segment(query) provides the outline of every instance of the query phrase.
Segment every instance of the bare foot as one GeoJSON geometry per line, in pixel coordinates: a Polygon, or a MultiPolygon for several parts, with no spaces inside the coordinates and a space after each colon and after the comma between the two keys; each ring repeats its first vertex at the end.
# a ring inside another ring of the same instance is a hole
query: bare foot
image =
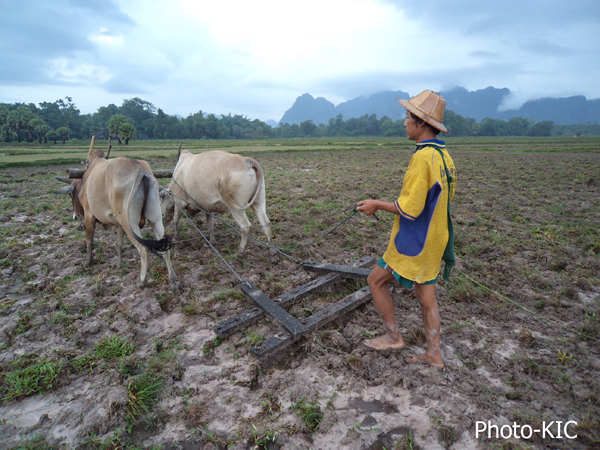
{"type": "Polygon", "coordinates": [[[365,339],[364,344],[369,347],[377,350],[396,349],[402,349],[405,345],[403,340],[401,336],[396,339],[392,338],[390,335],[386,334],[377,338],[366,340],[365,339]]]}
{"type": "Polygon", "coordinates": [[[408,364],[415,363],[419,363],[432,366],[434,367],[443,368],[444,366],[441,356],[431,356],[426,353],[424,354],[415,355],[411,355],[405,358],[405,362],[410,363],[408,364]]]}

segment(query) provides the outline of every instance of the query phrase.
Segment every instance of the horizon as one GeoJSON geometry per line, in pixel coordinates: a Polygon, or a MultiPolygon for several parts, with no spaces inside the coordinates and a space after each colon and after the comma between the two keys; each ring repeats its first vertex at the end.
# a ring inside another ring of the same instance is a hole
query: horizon
{"type": "MultiPolygon", "coordinates": [[[[309,95],[314,99],[322,98],[331,103],[337,108],[341,104],[354,100],[362,98],[367,99],[375,95],[387,92],[393,92],[402,91],[402,89],[398,89],[393,91],[381,91],[368,94],[362,94],[350,99],[343,100],[336,104],[324,97],[317,97],[308,92],[298,95],[292,103],[284,112],[279,119],[268,119],[264,120],[256,117],[252,117],[247,114],[242,113],[224,112],[220,113],[214,112],[202,111],[204,117],[213,114],[217,117],[232,115],[240,115],[248,118],[252,120],[258,119],[265,123],[271,122],[275,122],[276,126],[279,126],[286,112],[290,110],[298,99],[305,95],[309,95]]],[[[587,101],[596,100],[600,100],[600,98],[589,98],[582,94],[575,94],[567,97],[558,97],[544,96],[526,101],[521,106],[528,102],[532,102],[547,99],[562,99],[574,97],[584,97],[587,101]]],[[[33,103],[37,107],[44,102],[54,102],[61,99],[50,100],[46,99],[36,102],[12,102],[10,103],[0,100],[0,104],[11,104],[22,103],[26,104],[33,103]]],[[[177,117],[183,119],[195,113],[184,115],[177,113],[167,113],[160,105],[152,104],[157,110],[160,109],[166,114],[173,117],[177,117]]],[[[82,115],[92,115],[97,112],[99,108],[108,106],[111,103],[100,105],[91,112],[86,112],[82,111],[73,98],[73,102],[82,115]]],[[[465,89],[468,93],[472,93],[490,88],[497,89],[509,89],[507,88],[498,88],[491,86],[473,91],[468,90],[461,86],[456,86],[444,92],[445,93],[458,89],[465,89]]],[[[511,109],[507,108],[502,109],[498,108],[499,113],[512,110],[516,111],[520,108],[511,109]]],[[[417,94],[408,93],[412,97],[417,94]]],[[[120,104],[115,104],[115,106],[120,107],[122,103],[120,104]]],[[[124,97],[123,101],[130,100],[124,97]]],[[[447,107],[446,110],[453,110],[447,107]]],[[[143,98],[140,99],[147,101],[143,98]]]]}

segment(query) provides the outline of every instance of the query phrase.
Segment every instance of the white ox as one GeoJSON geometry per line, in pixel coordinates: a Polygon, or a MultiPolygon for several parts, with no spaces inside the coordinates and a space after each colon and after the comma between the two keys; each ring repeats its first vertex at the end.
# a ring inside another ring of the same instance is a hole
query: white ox
{"type": "Polygon", "coordinates": [[[71,193],[75,215],[83,214],[86,231],[87,256],[83,266],[88,266],[93,260],[93,240],[96,222],[100,222],[107,228],[113,225],[117,226],[117,241],[118,265],[122,265],[122,249],[124,234],[127,235],[140,254],[141,264],[140,285],[144,286],[147,282],[148,249],[154,253],[160,252],[168,268],[168,278],[174,292],[182,289],[171,263],[169,250],[170,241],[165,235],[160,206],[159,189],[157,182],[148,163],[127,158],[106,159],[102,150],[91,151],[89,157],[89,164],[81,183],[76,182],[56,193],[71,193]],[[156,240],[142,238],[140,229],[146,222],[150,225],[156,240]]]}
{"type": "MultiPolygon", "coordinates": [[[[174,239],[178,240],[178,223],[184,211],[190,216],[201,212],[197,205],[209,212],[222,213],[230,211],[242,231],[238,254],[242,254],[245,250],[250,224],[245,212],[248,207],[252,207],[267,238],[269,245],[271,241],[271,225],[266,213],[265,188],[263,171],[257,161],[251,158],[222,151],[212,151],[194,154],[184,149],[180,155],[168,189],[174,196],[169,195],[165,190],[161,191],[161,208],[164,220],[168,222],[174,217],[174,239]]],[[[207,214],[207,223],[210,234],[210,243],[215,243],[212,215],[207,214]]]]}

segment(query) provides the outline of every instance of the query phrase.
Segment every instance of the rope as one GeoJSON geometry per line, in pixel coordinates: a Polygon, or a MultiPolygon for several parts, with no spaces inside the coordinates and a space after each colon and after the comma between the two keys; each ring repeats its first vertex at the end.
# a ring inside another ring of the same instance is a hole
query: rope
{"type": "Polygon", "coordinates": [[[187,215],[183,208],[182,208],[175,202],[173,203],[179,208],[186,218],[198,232],[202,237],[208,244],[216,254],[220,257],[223,262],[242,284],[247,285],[249,284],[242,279],[238,273],[229,265],[225,259],[220,253],[210,242],[206,237],[200,230],[193,222],[190,216],[187,215]]]}
{"type": "MultiPolygon", "coordinates": [[[[261,245],[274,250],[278,253],[290,259],[299,264],[304,262],[283,252],[282,250],[290,252],[301,250],[315,244],[340,227],[358,213],[356,207],[352,206],[345,209],[344,213],[349,216],[342,221],[322,236],[305,245],[295,248],[291,248],[271,246],[246,233],[215,215],[198,204],[173,178],[175,183],[188,197],[194,201],[196,207],[207,214],[223,223],[238,233],[245,235],[261,245]],[[352,209],[352,214],[348,215],[349,209],[352,209]]],[[[494,294],[503,301],[510,303],[538,318],[554,324],[563,329],[573,334],[583,336],[592,340],[592,336],[573,330],[566,326],[558,322],[533,311],[513,300],[482,284],[455,267],[455,270],[468,280],[486,290],[494,294]]],[[[192,220],[178,204],[174,202],[192,225],[231,271],[238,279],[243,284],[247,284],[227,262],[219,252],[193,222],[192,220]]],[[[189,204],[192,203],[167,190],[172,197],[175,197],[189,204]]],[[[374,217],[379,220],[376,216],[374,217]]]]}
{"type": "MultiPolygon", "coordinates": [[[[172,178],[173,182],[184,192],[191,201],[182,198],[174,194],[170,190],[166,190],[171,196],[191,205],[214,218],[240,234],[243,234],[254,241],[263,246],[273,250],[299,264],[304,262],[285,253],[284,251],[289,252],[298,251],[315,244],[336,230],[358,213],[355,207],[351,206],[345,209],[344,212],[348,216],[348,210],[352,209],[352,213],[331,229],[326,233],[309,243],[300,247],[295,248],[291,248],[275,246],[270,245],[261,241],[255,237],[243,231],[212,213],[204,208],[178,184],[174,177],[172,178]]],[[[183,213],[183,209],[177,205],[180,209],[183,213]]],[[[186,213],[186,217],[190,220],[189,218],[186,213]]],[[[375,216],[378,221],[380,219],[375,216]]],[[[203,234],[202,237],[206,239],[203,234]]],[[[198,228],[194,225],[197,230],[198,228]]]]}
{"type": "Polygon", "coordinates": [[[349,208],[353,210],[351,214],[334,227],[328,231],[328,232],[309,243],[300,247],[295,248],[279,247],[273,247],[271,246],[269,247],[278,250],[284,250],[290,252],[297,251],[313,245],[321,240],[334,231],[342,225],[348,221],[355,215],[359,212],[352,206],[345,209],[344,211],[347,215],[349,208]]]}
{"type": "Polygon", "coordinates": [[[514,301],[490,288],[475,280],[457,268],[453,268],[464,277],[480,287],[494,294],[502,300],[503,300],[514,305],[538,318],[554,324],[567,331],[573,334],[583,336],[587,338],[592,339],[592,337],[584,333],[573,330],[566,326],[556,321],[546,317],[536,312],[531,310],[515,301],[514,301]]]}

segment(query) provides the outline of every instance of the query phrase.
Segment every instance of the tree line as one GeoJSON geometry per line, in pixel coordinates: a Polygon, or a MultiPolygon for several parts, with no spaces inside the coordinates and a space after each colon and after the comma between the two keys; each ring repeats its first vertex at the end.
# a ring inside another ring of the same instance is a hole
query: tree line
{"type": "MultiPolygon", "coordinates": [[[[484,118],[481,122],[477,122],[474,118],[464,117],[448,109],[444,116],[444,123],[448,131],[448,136],[540,136],[563,135],[567,136],[600,135],[600,124],[558,125],[548,120],[537,122],[535,120],[518,117],[514,117],[507,121],[489,118],[484,118]]],[[[403,125],[404,119],[394,121],[385,116],[378,120],[375,114],[367,115],[357,118],[351,118],[345,121],[341,113],[335,118],[329,119],[328,124],[321,124],[317,125],[311,120],[303,122],[299,125],[295,124],[283,124],[272,131],[276,137],[284,138],[303,137],[348,137],[365,136],[406,137],[406,131],[403,125]]]]}
{"type": "MultiPolygon", "coordinates": [[[[136,97],[124,100],[121,106],[111,104],[101,107],[94,114],[81,114],[69,96],[54,102],[0,104],[0,142],[44,142],[61,140],[63,144],[70,139],[89,139],[93,134],[98,138],[113,137],[127,145],[131,139],[246,139],[371,136],[398,137],[406,136],[403,120],[393,120],[385,116],[378,119],[375,114],[345,120],[341,114],[329,120],[327,124],[315,124],[311,119],[298,124],[283,124],[273,127],[257,119],[251,120],[244,116],[230,114],[217,116],[199,111],[184,118],[166,114],[151,103],[136,97]]],[[[514,117],[507,121],[486,118],[479,122],[472,118],[464,117],[449,110],[445,113],[444,122],[451,136],[507,136],[600,135],[600,124],[557,125],[547,120],[537,122],[532,119],[514,117]]]]}

